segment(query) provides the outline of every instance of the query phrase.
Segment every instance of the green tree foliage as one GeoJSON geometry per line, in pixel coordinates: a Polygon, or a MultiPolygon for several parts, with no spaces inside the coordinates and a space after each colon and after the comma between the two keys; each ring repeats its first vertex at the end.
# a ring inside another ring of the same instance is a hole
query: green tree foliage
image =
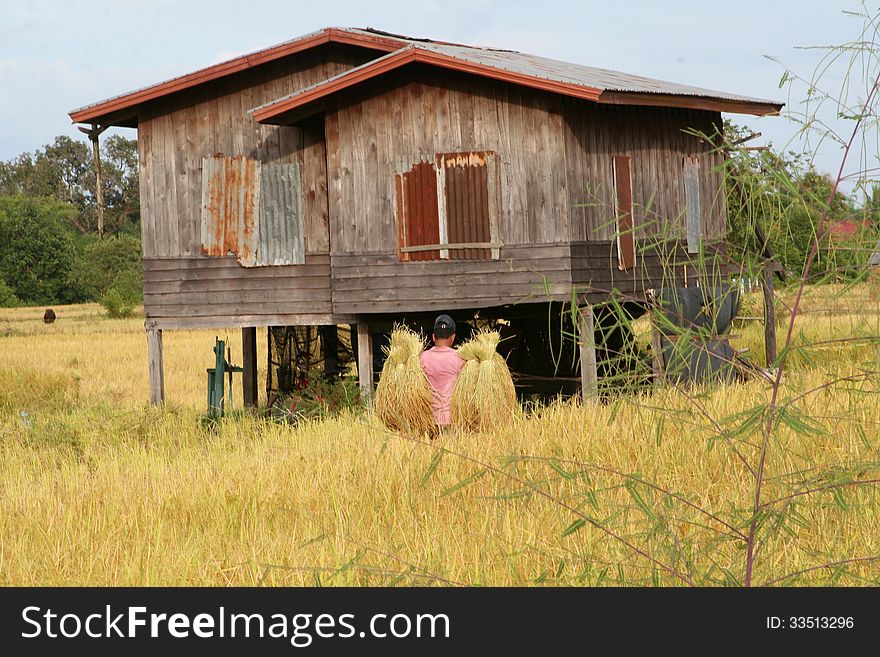
{"type": "Polygon", "coordinates": [[[106,169],[104,185],[104,200],[107,209],[105,219],[108,231],[140,236],[139,180],[138,173],[138,149],[136,140],[127,139],[119,135],[113,135],[107,139],[102,150],[102,167],[106,162],[106,169]]]}
{"type": "Polygon", "coordinates": [[[65,226],[67,222],[76,211],[71,205],[50,199],[38,199],[19,196],[15,197],[0,197],[0,278],[22,302],[35,304],[64,303],[78,301],[76,293],[68,284],[73,261],[76,253],[74,243],[65,226]]]}
{"type": "Polygon", "coordinates": [[[142,286],[141,261],[141,243],[139,238],[124,234],[103,239],[92,234],[77,238],[77,256],[72,267],[70,277],[71,284],[88,300],[99,300],[109,290],[118,284],[119,276],[131,274],[134,278],[128,277],[125,284],[126,290],[134,285],[138,289],[137,302],[142,286]]]}
{"type": "Polygon", "coordinates": [[[20,303],[20,299],[15,295],[14,290],[1,279],[0,280],[0,307],[17,307],[20,303]]]}
{"type": "MultiPolygon", "coordinates": [[[[59,135],[52,143],[33,153],[24,153],[8,162],[0,162],[0,195],[22,195],[32,197],[46,197],[70,204],[78,210],[65,219],[74,231],[85,234],[97,229],[97,213],[92,151],[90,144],[59,135]]],[[[108,233],[122,233],[137,234],[139,230],[139,210],[137,142],[118,135],[113,135],[102,142],[101,152],[102,172],[102,188],[105,206],[105,226],[108,233]]]]}
{"type": "Polygon", "coordinates": [[[61,136],[42,148],[0,164],[0,305],[62,303],[102,300],[112,289],[119,298],[121,307],[130,309],[141,301],[142,291],[137,142],[114,134],[101,142],[102,184],[105,207],[106,239],[96,237],[97,213],[92,149],[89,143],[61,136]]]}
{"type": "Polygon", "coordinates": [[[833,183],[829,177],[816,171],[804,157],[792,152],[780,153],[770,148],[762,150],[745,150],[735,144],[749,135],[747,130],[726,120],[724,139],[728,152],[726,167],[728,235],[732,255],[747,267],[766,257],[773,257],[789,272],[799,275],[815,240],[819,243],[818,259],[813,271],[813,278],[837,279],[848,278],[863,272],[870,251],[876,241],[875,219],[880,213],[880,196],[876,200],[876,205],[859,208],[850,197],[838,191],[828,205],[833,183]],[[833,228],[845,224],[858,227],[854,234],[841,239],[833,228]],[[820,219],[827,208],[827,224],[820,228],[820,219]]]}

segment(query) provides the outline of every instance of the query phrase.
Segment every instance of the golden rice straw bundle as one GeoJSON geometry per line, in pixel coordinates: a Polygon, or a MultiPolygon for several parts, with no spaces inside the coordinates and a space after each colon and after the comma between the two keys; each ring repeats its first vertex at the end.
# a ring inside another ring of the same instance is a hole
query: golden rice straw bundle
{"type": "Polygon", "coordinates": [[[375,395],[375,414],[389,428],[418,434],[431,433],[435,426],[432,411],[432,402],[430,385],[420,363],[419,357],[424,345],[422,338],[417,334],[404,326],[397,326],[392,333],[389,346],[382,347],[386,357],[375,395]]]}
{"type": "Polygon", "coordinates": [[[453,390],[451,401],[452,423],[456,427],[474,431],[483,431],[503,428],[513,419],[517,406],[516,394],[512,378],[505,360],[496,350],[500,337],[499,333],[494,331],[481,331],[458,349],[458,353],[466,362],[453,390]]]}

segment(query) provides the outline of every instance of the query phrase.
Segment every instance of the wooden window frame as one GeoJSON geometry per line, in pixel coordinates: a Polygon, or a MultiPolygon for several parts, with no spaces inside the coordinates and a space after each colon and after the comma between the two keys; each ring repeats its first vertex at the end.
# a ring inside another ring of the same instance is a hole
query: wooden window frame
{"type": "Polygon", "coordinates": [[[500,256],[500,180],[497,154],[489,151],[471,151],[467,152],[437,152],[432,159],[420,158],[409,166],[400,166],[395,176],[397,237],[399,259],[404,262],[416,260],[447,261],[460,259],[451,254],[460,251],[488,251],[488,258],[473,258],[478,259],[498,260],[500,256]],[[447,161],[476,158],[480,166],[486,167],[486,193],[489,242],[449,242],[450,233],[448,200],[447,161]],[[438,240],[436,244],[421,245],[409,245],[406,231],[408,226],[407,177],[416,167],[431,163],[436,179],[436,204],[438,228],[438,240]],[[419,253],[438,253],[437,257],[418,257],[419,253]]]}

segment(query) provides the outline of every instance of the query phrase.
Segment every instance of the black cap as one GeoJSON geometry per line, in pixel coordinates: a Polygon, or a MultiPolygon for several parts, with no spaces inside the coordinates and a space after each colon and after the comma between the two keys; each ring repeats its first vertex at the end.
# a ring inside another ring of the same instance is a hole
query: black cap
{"type": "Polygon", "coordinates": [[[454,320],[447,314],[441,314],[435,320],[433,332],[439,338],[448,338],[456,332],[456,325],[454,320]]]}

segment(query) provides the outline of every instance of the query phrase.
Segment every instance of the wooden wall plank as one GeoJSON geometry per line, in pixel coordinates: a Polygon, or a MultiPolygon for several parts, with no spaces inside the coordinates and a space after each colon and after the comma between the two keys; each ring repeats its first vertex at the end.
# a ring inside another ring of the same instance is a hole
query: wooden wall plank
{"type": "MultiPolygon", "coordinates": [[[[371,59],[375,54],[365,50],[342,46],[329,46],[295,57],[252,69],[246,73],[215,81],[180,93],[145,105],[139,116],[139,131],[147,137],[139,152],[142,164],[141,201],[147,221],[144,225],[144,249],[147,256],[177,256],[198,254],[201,190],[200,169],[202,158],[221,152],[228,156],[242,155],[264,161],[302,162],[303,138],[299,128],[258,125],[247,112],[254,107],[307,86],[371,59]]],[[[322,215],[309,224],[321,233],[308,242],[316,250],[326,250],[328,241],[321,204],[316,202],[310,209],[322,215]]]]}
{"type": "Polygon", "coordinates": [[[146,119],[139,128],[137,138],[138,148],[139,185],[142,246],[142,253],[145,258],[157,255],[155,247],[156,217],[156,210],[154,196],[156,183],[154,171],[154,157],[152,151],[152,128],[153,124],[149,119],[150,115],[149,108],[143,108],[140,115],[146,119]]]}
{"type": "Polygon", "coordinates": [[[182,317],[153,317],[147,320],[146,324],[150,327],[164,329],[188,329],[286,326],[290,325],[307,326],[351,324],[357,320],[354,316],[343,316],[328,314],[312,313],[274,314],[248,314],[226,315],[218,314],[206,316],[182,317]]]}

